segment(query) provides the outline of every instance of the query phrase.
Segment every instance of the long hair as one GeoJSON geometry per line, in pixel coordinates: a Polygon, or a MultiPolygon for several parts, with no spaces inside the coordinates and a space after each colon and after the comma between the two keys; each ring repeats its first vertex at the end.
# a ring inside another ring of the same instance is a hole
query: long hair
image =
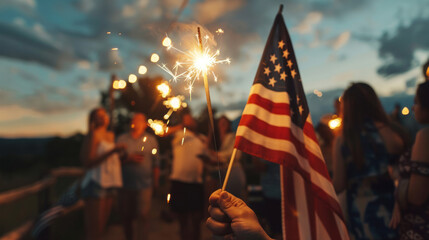
{"type": "Polygon", "coordinates": [[[97,122],[97,112],[100,110],[105,110],[101,106],[90,111],[88,118],[88,134],[92,134],[92,133],[96,128],[100,127],[101,123],[99,122],[97,122]]]}
{"type": "Polygon", "coordinates": [[[358,167],[363,167],[365,163],[365,160],[362,153],[362,148],[360,140],[361,133],[364,127],[365,121],[370,120],[380,122],[387,124],[389,123],[388,117],[383,108],[380,101],[372,87],[365,83],[360,82],[358,83],[354,83],[347,89],[345,91],[342,98],[343,104],[343,109],[342,113],[343,117],[343,134],[344,140],[351,152],[352,158],[358,167]]]}
{"type": "Polygon", "coordinates": [[[426,81],[426,82],[419,84],[416,93],[416,97],[418,100],[420,104],[424,109],[429,110],[429,81],[426,81]]]}

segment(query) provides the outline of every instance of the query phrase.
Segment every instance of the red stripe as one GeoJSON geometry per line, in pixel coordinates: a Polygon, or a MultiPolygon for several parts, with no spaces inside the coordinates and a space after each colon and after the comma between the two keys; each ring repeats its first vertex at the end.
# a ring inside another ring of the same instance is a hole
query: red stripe
{"type": "Polygon", "coordinates": [[[314,200],[316,212],[320,219],[326,230],[331,239],[342,239],[341,236],[339,229],[339,228],[343,226],[338,226],[335,218],[334,213],[325,202],[321,201],[320,200],[316,198],[314,200]]]}
{"type": "Polygon", "coordinates": [[[286,232],[286,240],[299,240],[299,230],[298,226],[297,211],[295,199],[295,191],[294,187],[293,170],[283,165],[280,166],[283,168],[283,173],[282,180],[284,181],[282,186],[283,186],[282,192],[283,194],[282,199],[284,199],[283,203],[284,213],[282,224],[283,224],[283,228],[286,232]]]}
{"type": "Polygon", "coordinates": [[[290,109],[289,104],[285,103],[276,103],[257,94],[251,94],[249,97],[247,104],[255,104],[260,106],[261,107],[274,114],[279,114],[290,115],[290,109]]]}
{"type": "Polygon", "coordinates": [[[297,172],[303,177],[305,181],[311,182],[312,190],[314,195],[316,195],[321,199],[323,199],[340,218],[343,219],[342,214],[341,208],[337,200],[328,195],[325,190],[314,184],[311,181],[311,178],[308,172],[301,168],[296,157],[288,152],[272,150],[258,144],[252,142],[241,136],[237,136],[236,144],[235,148],[242,150],[242,151],[260,158],[274,162],[279,164],[283,164],[297,172]]]}
{"type": "Polygon", "coordinates": [[[317,143],[318,143],[318,140],[316,135],[314,129],[313,125],[309,122],[306,122],[303,127],[303,130],[304,134],[317,143]]]}
{"type": "MultiPolygon", "coordinates": [[[[321,175],[330,180],[330,177],[324,161],[307,149],[303,143],[291,133],[291,129],[287,127],[279,127],[273,126],[259,119],[254,115],[243,115],[240,121],[240,125],[251,126],[250,128],[256,132],[262,135],[272,138],[284,140],[288,140],[294,144],[299,154],[304,157],[309,161],[311,167],[321,174],[321,175]]],[[[239,136],[237,136],[236,143],[239,143],[239,136]]],[[[242,148],[235,146],[239,149],[242,148]]],[[[269,158],[265,160],[270,160],[269,158]]],[[[287,151],[287,149],[284,150],[287,151]]]]}
{"type": "Polygon", "coordinates": [[[315,208],[314,203],[315,199],[314,198],[314,194],[312,190],[312,182],[306,181],[304,181],[306,194],[307,198],[307,206],[309,218],[311,235],[311,239],[317,239],[316,225],[315,212],[315,208]]]}

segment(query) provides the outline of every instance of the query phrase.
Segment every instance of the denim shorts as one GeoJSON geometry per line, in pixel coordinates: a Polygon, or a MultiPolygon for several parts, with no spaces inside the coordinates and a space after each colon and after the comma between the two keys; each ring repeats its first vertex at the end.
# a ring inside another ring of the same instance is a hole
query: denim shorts
{"type": "Polygon", "coordinates": [[[103,198],[109,196],[115,195],[117,191],[117,188],[102,188],[98,183],[94,181],[90,181],[86,186],[81,189],[81,194],[82,198],[103,198]]]}

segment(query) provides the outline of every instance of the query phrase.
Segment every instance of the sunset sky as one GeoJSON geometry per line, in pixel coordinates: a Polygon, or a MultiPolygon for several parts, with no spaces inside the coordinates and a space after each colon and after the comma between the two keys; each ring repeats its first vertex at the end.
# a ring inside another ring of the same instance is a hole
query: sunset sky
{"type": "MultiPolygon", "coordinates": [[[[420,67],[429,58],[429,0],[295,0],[285,1],[263,0],[205,0],[199,1],[161,0],[1,0],[0,8],[0,137],[25,137],[58,135],[65,136],[78,132],[86,131],[86,117],[90,109],[99,104],[99,91],[107,88],[110,74],[115,73],[125,80],[130,73],[137,73],[138,66],[146,65],[150,76],[161,75],[168,80],[168,76],[149,60],[151,54],[155,52],[160,55],[160,63],[174,63],[174,54],[165,50],[160,43],[167,33],[176,45],[186,49],[189,42],[185,36],[194,33],[196,26],[202,26],[205,33],[213,35],[216,42],[212,42],[212,48],[221,50],[221,57],[231,57],[231,65],[216,66],[219,82],[211,82],[212,100],[219,109],[239,112],[247,98],[267,38],[280,4],[285,4],[283,15],[292,39],[305,90],[310,94],[316,89],[322,92],[345,87],[352,81],[365,81],[370,83],[380,95],[387,96],[402,92],[413,94],[413,86],[422,79],[420,67]],[[225,32],[220,35],[214,32],[221,27],[225,32]]],[[[190,105],[195,109],[200,109],[206,101],[199,81],[195,87],[190,105]]],[[[172,83],[174,91],[188,96],[183,83],[172,83]]]]}

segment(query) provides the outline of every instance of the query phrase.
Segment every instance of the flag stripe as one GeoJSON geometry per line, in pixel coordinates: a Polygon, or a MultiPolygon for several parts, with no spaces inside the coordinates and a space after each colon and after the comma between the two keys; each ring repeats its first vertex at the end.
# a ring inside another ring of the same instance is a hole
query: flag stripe
{"type": "Polygon", "coordinates": [[[254,104],[259,106],[263,108],[269,112],[273,114],[277,114],[288,115],[290,114],[289,108],[289,104],[285,103],[279,103],[273,102],[257,94],[252,94],[249,98],[247,104],[254,104]]]}
{"type": "Polygon", "coordinates": [[[326,229],[331,239],[341,239],[341,235],[339,230],[339,226],[337,226],[337,222],[334,215],[333,211],[331,211],[328,205],[327,205],[323,202],[319,200],[315,200],[315,206],[316,214],[317,214],[324,220],[322,223],[326,229]]]}
{"type": "Polygon", "coordinates": [[[301,165],[302,164],[293,154],[286,152],[282,151],[278,151],[266,148],[262,145],[256,144],[242,137],[237,137],[237,140],[240,144],[238,148],[243,151],[263,159],[267,159],[267,155],[274,156],[277,161],[273,161],[279,164],[284,164],[298,172],[310,182],[311,182],[313,191],[317,196],[321,198],[326,202],[333,207],[334,211],[342,217],[341,209],[336,197],[335,192],[332,196],[331,194],[333,191],[325,191],[322,189],[332,189],[332,184],[328,180],[309,167],[309,171],[304,169],[301,165]],[[314,179],[313,181],[310,179],[314,179]]]}
{"type": "Polygon", "coordinates": [[[283,239],[292,240],[299,240],[298,228],[298,224],[296,204],[295,197],[294,198],[295,193],[294,184],[293,173],[292,169],[290,169],[281,164],[282,174],[282,178],[285,182],[284,187],[282,190],[282,199],[284,207],[283,225],[284,231],[283,235],[283,239]]]}
{"type": "Polygon", "coordinates": [[[250,96],[253,94],[256,94],[264,98],[276,103],[282,103],[289,104],[289,97],[288,93],[283,91],[281,92],[273,91],[269,89],[266,88],[266,87],[259,83],[255,83],[251,88],[249,97],[250,96]]]}
{"type": "Polygon", "coordinates": [[[311,195],[307,196],[306,193],[306,187],[303,179],[301,175],[296,172],[291,172],[294,180],[295,195],[295,199],[297,210],[297,216],[299,225],[299,229],[298,234],[299,232],[300,239],[312,239],[311,226],[309,216],[309,206],[307,201],[310,200],[306,197],[311,197],[311,195]]]}
{"type": "MultiPolygon", "coordinates": [[[[301,142],[306,144],[309,149],[312,149],[313,153],[319,157],[319,158],[323,159],[323,156],[320,150],[316,136],[308,136],[305,131],[312,131],[313,129],[311,124],[311,120],[308,120],[304,126],[304,132],[298,127],[293,127],[290,116],[286,115],[277,114],[273,114],[268,111],[264,108],[256,104],[247,104],[244,111],[242,115],[242,119],[249,115],[252,115],[274,127],[288,127],[294,136],[301,142]]],[[[242,126],[246,126],[252,128],[258,128],[243,122],[245,120],[240,120],[240,123],[238,129],[242,126]]],[[[266,129],[261,129],[262,131],[266,129]]]]}
{"type": "MultiPolygon", "coordinates": [[[[256,122],[262,127],[266,127],[266,135],[264,135],[244,126],[239,127],[236,134],[236,138],[241,137],[248,139],[252,139],[252,143],[258,144],[264,146],[272,150],[283,152],[287,149],[290,153],[298,158],[302,168],[306,169],[309,173],[312,169],[317,172],[324,177],[326,181],[330,181],[329,174],[325,166],[323,161],[307,149],[306,149],[304,145],[297,140],[292,137],[288,139],[280,139],[271,137],[268,133],[270,126],[266,126],[260,121],[256,122]],[[308,158],[302,157],[304,156],[308,158]]],[[[272,129],[270,134],[275,135],[276,131],[281,131],[281,129],[272,129]]],[[[283,160],[281,159],[276,160],[272,159],[276,156],[273,156],[269,158],[263,158],[269,160],[273,160],[276,162],[283,160]]],[[[277,157],[282,157],[285,155],[281,154],[276,154],[277,157]]],[[[239,148],[237,145],[234,147],[239,148]]]]}

